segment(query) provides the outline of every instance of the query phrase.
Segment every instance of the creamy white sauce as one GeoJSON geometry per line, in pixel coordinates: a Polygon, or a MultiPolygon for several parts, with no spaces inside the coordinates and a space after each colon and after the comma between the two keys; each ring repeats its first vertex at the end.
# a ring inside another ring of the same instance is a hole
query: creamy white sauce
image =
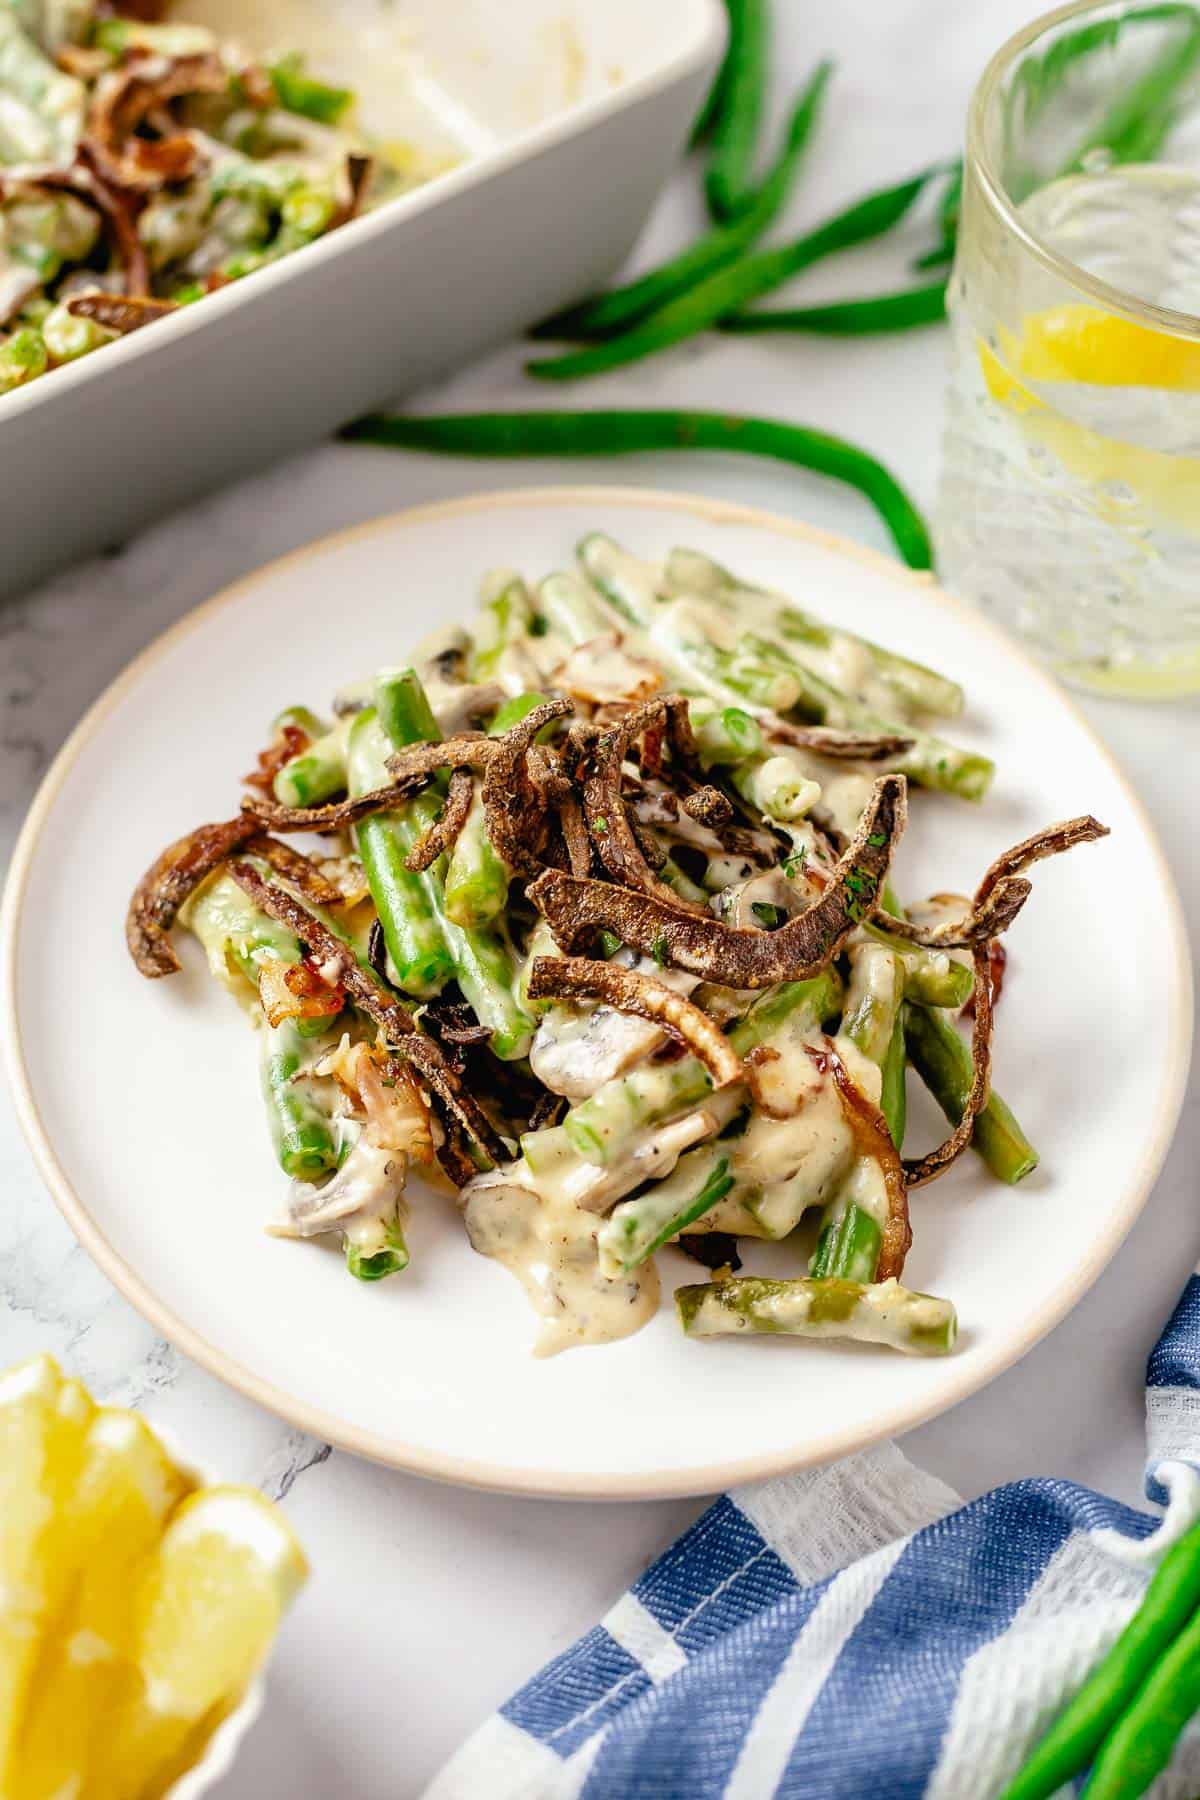
{"type": "MultiPolygon", "coordinates": [[[[535,1075],[549,1089],[574,1101],[586,1099],[607,1081],[618,1076],[660,1047],[666,1035],[657,1024],[602,1004],[591,1007],[556,1005],[545,1014],[535,1035],[529,1058],[535,1075]]],[[[652,976],[682,996],[688,996],[698,984],[698,978],[685,971],[659,967],[643,957],[632,964],[639,972],[652,976]]],[[[623,966],[630,966],[630,958],[621,957],[623,966]]]]}
{"type": "Polygon", "coordinates": [[[474,1249],[504,1265],[518,1278],[541,1322],[533,1354],[545,1357],[574,1346],[610,1342],[639,1330],[657,1311],[660,1291],[658,1274],[650,1263],[632,1275],[609,1279],[600,1272],[597,1239],[602,1219],[581,1209],[552,1186],[539,1194],[513,1181],[511,1171],[501,1170],[476,1178],[463,1193],[467,1231],[474,1249]]]}

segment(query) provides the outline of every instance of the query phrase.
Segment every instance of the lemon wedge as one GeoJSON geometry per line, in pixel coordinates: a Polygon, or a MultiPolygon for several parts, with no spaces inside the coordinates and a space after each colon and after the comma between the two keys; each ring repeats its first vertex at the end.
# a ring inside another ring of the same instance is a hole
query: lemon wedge
{"type": "Polygon", "coordinates": [[[100,1409],[89,1424],[76,1486],[63,1505],[64,1549],[71,1562],[71,1588],[39,1658],[10,1783],[11,1800],[57,1800],[82,1791],[94,1740],[120,1687],[129,1684],[132,1664],[130,1591],[159,1542],[168,1517],[193,1487],[144,1420],[129,1411],[100,1409]]]}
{"type": "Polygon", "coordinates": [[[308,1573],[304,1555],[283,1516],[256,1491],[224,1487],[197,1488],[143,1419],[131,1412],[96,1407],[80,1383],[66,1379],[51,1358],[42,1357],[0,1375],[0,1795],[3,1800],[155,1800],[202,1757],[213,1730],[239,1703],[265,1659],[286,1607],[308,1573]]]}
{"type": "Polygon", "coordinates": [[[73,1488],[82,1459],[85,1434],[95,1407],[80,1383],[65,1380],[51,1357],[40,1357],[0,1375],[0,1778],[7,1767],[36,1663],[42,1637],[69,1581],[69,1547],[62,1529],[61,1504],[73,1488]]]}
{"type": "Polygon", "coordinates": [[[146,1797],[164,1793],[220,1720],[239,1701],[266,1656],[288,1604],[306,1577],[308,1564],[284,1517],[257,1492],[215,1486],[192,1495],[174,1512],[155,1554],[146,1564],[133,1595],[129,1662],[82,1795],[88,1800],[115,1800],[115,1796],[146,1797]]]}

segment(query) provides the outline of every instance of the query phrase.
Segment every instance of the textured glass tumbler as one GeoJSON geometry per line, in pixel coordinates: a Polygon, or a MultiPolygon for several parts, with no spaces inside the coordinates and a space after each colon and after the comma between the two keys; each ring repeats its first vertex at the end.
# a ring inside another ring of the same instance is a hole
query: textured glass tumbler
{"type": "Polygon", "coordinates": [[[1019,33],[991,60],[970,110],[956,259],[950,285],[951,355],[936,534],[940,571],[950,587],[984,606],[1021,635],[1069,681],[1111,693],[1156,697],[1200,690],[1200,9],[1190,4],[1084,4],[1062,8],[1019,33]]]}

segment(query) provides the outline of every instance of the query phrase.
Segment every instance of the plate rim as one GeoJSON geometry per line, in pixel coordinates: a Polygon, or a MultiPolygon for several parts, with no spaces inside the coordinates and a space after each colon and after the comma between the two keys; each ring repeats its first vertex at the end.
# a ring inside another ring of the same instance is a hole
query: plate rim
{"type": "Polygon", "coordinates": [[[1020,1360],[1072,1311],[1106,1268],[1146,1204],[1171,1144],[1185,1098],[1193,1036],[1192,961],[1181,899],[1158,834],[1143,801],[1072,695],[986,615],[940,586],[931,572],[909,570],[885,553],[769,509],[677,490],[604,484],[566,484],[494,489],[408,507],[324,535],[260,565],[198,604],[147,644],[102,691],[64,741],[39,786],[16,841],[0,905],[0,1025],[14,1110],[38,1172],[74,1235],[115,1288],[161,1336],[219,1380],[284,1421],[339,1449],[402,1472],[477,1490],[542,1498],[629,1501],[702,1496],[814,1467],[915,1428],[979,1392],[1020,1360]],[[884,1429],[851,1428],[754,1456],[631,1476],[581,1471],[564,1475],[439,1453],[352,1425],[261,1378],[175,1315],[109,1241],[62,1167],[40,1115],[24,1054],[17,1008],[17,948],[27,886],[43,827],[66,779],[102,722],[159,659],[209,619],[260,583],[312,556],[371,535],[489,510],[609,505],[688,513],[714,523],[732,523],[817,545],[923,594],[999,644],[1022,664],[1027,678],[1050,690],[1105,763],[1142,828],[1166,903],[1175,966],[1168,1026],[1168,1076],[1121,1207],[1070,1277],[1061,1283],[1015,1337],[966,1373],[948,1397],[913,1400],[884,1429]]]}

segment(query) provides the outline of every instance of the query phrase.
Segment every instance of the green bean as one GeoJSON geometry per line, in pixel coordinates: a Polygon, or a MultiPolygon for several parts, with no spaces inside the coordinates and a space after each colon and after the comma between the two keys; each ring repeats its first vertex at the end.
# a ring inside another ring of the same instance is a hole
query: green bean
{"type": "MultiPolygon", "coordinates": [[[[502,1060],[520,1059],[528,1052],[535,1026],[516,998],[517,972],[510,946],[498,931],[483,927],[463,927],[447,917],[444,884],[446,861],[444,854],[428,870],[408,879],[417,881],[447,965],[447,974],[453,974],[481,1024],[489,1028],[491,1050],[502,1060]]],[[[377,747],[374,773],[377,782],[384,768],[387,742],[398,748],[413,743],[441,737],[424,689],[412,669],[387,672],[377,680],[376,693],[387,724],[387,736],[375,726],[384,742],[377,747]]],[[[439,804],[436,792],[424,791],[387,819],[401,861],[438,816],[439,804]]]]}
{"type": "Polygon", "coordinates": [[[731,706],[714,711],[704,710],[704,703],[693,703],[689,708],[689,716],[701,761],[704,767],[738,765],[762,754],[764,746],[762,730],[754,716],[739,708],[731,706]]]}
{"type": "Polygon", "coordinates": [[[881,1228],[871,1214],[853,1203],[839,1207],[836,1202],[831,1202],[809,1266],[809,1277],[815,1279],[834,1278],[869,1284],[875,1278],[882,1238],[881,1228]]]}
{"type": "Polygon", "coordinates": [[[373,1220],[366,1226],[345,1235],[344,1244],[348,1272],[361,1281],[376,1281],[403,1270],[408,1266],[410,1258],[402,1223],[398,1215],[390,1220],[373,1220]]]}
{"type": "Polygon", "coordinates": [[[612,1278],[629,1273],[713,1208],[735,1186],[728,1155],[715,1146],[698,1155],[699,1170],[689,1157],[682,1160],[675,1175],[655,1185],[644,1194],[619,1204],[599,1231],[598,1240],[601,1272],[612,1278]]]}
{"type": "Polygon", "coordinates": [[[711,229],[678,255],[623,286],[575,306],[534,328],[532,337],[589,340],[609,338],[694,286],[697,281],[730,261],[762,235],[786,203],[819,112],[832,66],[827,60],[819,65],[794,107],[778,158],[749,206],[736,219],[711,229]]]}
{"type": "MultiPolygon", "coordinates": [[[[424,825],[411,820],[412,801],[402,812],[373,815],[354,827],[356,843],[384,934],[392,978],[403,991],[420,999],[438,993],[455,971],[439,925],[426,878],[408,871],[404,860],[424,825]]],[[[349,790],[352,796],[381,785],[387,778],[386,761],[391,745],[372,707],[355,714],[347,739],[349,790]]]]}
{"type": "Polygon", "coordinates": [[[374,688],[375,707],[379,722],[392,745],[398,748],[417,743],[441,741],[442,734],[423,686],[412,667],[382,670],[377,677],[374,688]]]}
{"type": "Polygon", "coordinates": [[[947,1301],[905,1289],[893,1280],[878,1285],[839,1280],[800,1279],[780,1281],[749,1277],[735,1277],[676,1289],[675,1300],[681,1324],[688,1336],[736,1335],[747,1332],[823,1338],[839,1337],[886,1345],[910,1354],[939,1355],[952,1351],[958,1332],[954,1307],[947,1301]]]}
{"type": "Polygon", "coordinates": [[[893,950],[905,967],[905,998],[923,1006],[957,1010],[967,1003],[973,990],[973,976],[970,967],[954,959],[949,953],[910,943],[882,931],[874,923],[865,923],[862,928],[872,939],[893,950]]]}
{"type": "Polygon", "coordinates": [[[720,330],[731,333],[796,332],[838,336],[860,336],[894,332],[945,320],[946,281],[942,280],[899,292],[792,309],[756,309],[734,313],[717,322],[720,330]]]}
{"type": "Polygon", "coordinates": [[[1134,1800],[1166,1764],[1177,1736],[1200,1702],[1200,1527],[1196,1523],[1165,1554],[1146,1591],[1143,1601],[1119,1637],[1005,1790],[1001,1800],[1046,1800],[1095,1759],[1095,1767],[1086,1791],[1089,1800],[1134,1800]]]}
{"type": "MultiPolygon", "coordinates": [[[[946,1014],[936,1009],[906,1004],[904,1008],[905,1042],[908,1058],[952,1125],[959,1124],[972,1083],[973,1067],[970,1049],[946,1014]]],[[[1038,1156],[1005,1101],[994,1090],[974,1124],[972,1146],[997,1178],[1013,1186],[1037,1167],[1038,1156]]]]}
{"type": "Polygon", "coordinates": [[[573,647],[609,632],[612,624],[587,582],[574,571],[559,571],[545,578],[538,586],[537,597],[542,615],[551,627],[573,647]]]}
{"type": "Polygon", "coordinates": [[[28,325],[17,330],[0,344],[0,394],[6,393],[44,374],[49,366],[47,347],[41,331],[28,325]]]}
{"type": "Polygon", "coordinates": [[[275,799],[285,806],[315,806],[347,788],[347,742],[351,721],[341,720],[283,765],[274,778],[273,791],[275,799]]]}
{"type": "MultiPolygon", "coordinates": [[[[790,601],[781,601],[774,609],[773,624],[779,638],[788,645],[791,657],[821,673],[821,667],[812,652],[846,651],[867,653],[874,674],[891,687],[905,706],[944,717],[957,717],[963,709],[964,697],[961,685],[925,665],[842,628],[829,625],[790,601]]],[[[737,613],[739,597],[747,594],[769,602],[776,597],[739,581],[731,572],[702,552],[677,546],[668,553],[663,577],[668,591],[681,595],[697,592],[720,603],[732,614],[737,613]]]]}
{"type": "MultiPolygon", "coordinates": [[[[465,823],[447,859],[444,882],[445,912],[450,921],[463,928],[485,925],[504,914],[512,872],[493,847],[488,836],[484,806],[478,787],[465,823]]],[[[541,694],[529,693],[510,698],[500,706],[489,725],[489,735],[498,736],[515,726],[545,698],[541,694]]]]}
{"type": "Polygon", "coordinates": [[[650,410],[541,411],[427,416],[374,415],[348,426],[341,435],[352,440],[457,455],[512,457],[623,454],[676,449],[742,453],[764,456],[840,480],[857,489],[873,504],[910,567],[932,568],[932,551],[925,522],[907,495],[882,464],[862,450],[830,434],[781,421],[725,413],[664,409],[650,410]]]}
{"type": "MultiPolygon", "coordinates": [[[[686,1057],[671,1063],[640,1067],[607,1082],[569,1111],[561,1128],[565,1137],[585,1160],[604,1166],[623,1153],[632,1132],[702,1102],[713,1092],[711,1075],[698,1058],[686,1057]]],[[[841,983],[831,968],[808,981],[787,983],[766,992],[729,1033],[730,1044],[740,1057],[773,1036],[785,1021],[799,1014],[816,1026],[832,1015],[840,999],[841,983]]]]}
{"type": "Polygon", "coordinates": [[[883,1061],[880,1108],[897,1151],[902,1151],[906,1128],[907,1105],[906,1086],[907,1055],[905,1045],[903,1013],[900,1009],[895,1019],[889,1045],[883,1061]]]}
{"type": "Polygon", "coordinates": [[[705,185],[709,208],[714,218],[725,220],[735,217],[753,200],[753,163],[765,95],[769,21],[767,0],[728,0],[731,32],[728,63],[721,105],[713,125],[711,157],[705,185]]]}
{"type": "Polygon", "coordinates": [[[513,575],[505,580],[502,586],[486,603],[477,619],[472,674],[477,681],[493,677],[506,650],[527,636],[533,621],[533,607],[526,585],[519,576],[513,575]]]}
{"type": "MultiPolygon", "coordinates": [[[[258,909],[231,877],[220,873],[200,888],[181,912],[181,921],[197,937],[205,952],[211,972],[227,987],[236,981],[231,972],[235,968],[255,992],[263,962],[272,958],[294,966],[302,960],[303,950],[297,935],[258,909]]],[[[299,1018],[292,1021],[302,1037],[322,1035],[338,1016],[336,1012],[299,1018]]]]}
{"type": "Polygon", "coordinates": [[[54,306],[41,323],[43,339],[49,362],[56,366],[68,363],[115,340],[119,334],[94,320],[74,316],[65,302],[54,306]]]}
{"type": "Polygon", "coordinates": [[[293,53],[268,65],[268,71],[279,105],[285,110],[328,126],[336,126],[355,100],[351,90],[334,87],[308,76],[304,71],[302,57],[293,53]]]}
{"type": "Polygon", "coordinates": [[[307,1052],[305,1043],[291,1020],[273,1028],[264,1021],[262,1028],[262,1083],[272,1140],[280,1166],[289,1177],[302,1180],[316,1180],[336,1166],[337,1156],[330,1120],[302,1078],[307,1052]]]}
{"type": "Polygon", "coordinates": [[[63,165],[73,160],[83,128],[86,94],[82,82],[58,70],[22,28],[13,9],[0,7],[0,87],[6,100],[0,119],[0,160],[11,163],[46,161],[63,165]]]}
{"type": "MultiPolygon", "coordinates": [[[[728,86],[729,71],[734,50],[734,36],[730,19],[726,46],[721,62],[712,80],[693,124],[689,138],[689,148],[695,148],[705,142],[711,133],[724,107],[728,86]]],[[[730,0],[726,0],[727,10],[730,0]]]]}
{"type": "MultiPolygon", "coordinates": [[[[850,974],[839,1032],[882,1072],[889,1057],[901,1011],[904,991],[904,970],[900,957],[892,950],[870,940],[853,944],[848,951],[850,974]]],[[[882,1225],[855,1197],[853,1178],[828,1204],[809,1269],[810,1277],[872,1282],[875,1277],[882,1238],[882,1225]]]]}
{"type": "Polygon", "coordinates": [[[565,380],[586,377],[637,361],[696,335],[827,256],[882,235],[902,219],[936,171],[930,169],[907,181],[872,193],[789,244],[739,256],[619,334],[597,344],[553,358],[536,359],[526,365],[527,372],[542,379],[565,380]]]}

